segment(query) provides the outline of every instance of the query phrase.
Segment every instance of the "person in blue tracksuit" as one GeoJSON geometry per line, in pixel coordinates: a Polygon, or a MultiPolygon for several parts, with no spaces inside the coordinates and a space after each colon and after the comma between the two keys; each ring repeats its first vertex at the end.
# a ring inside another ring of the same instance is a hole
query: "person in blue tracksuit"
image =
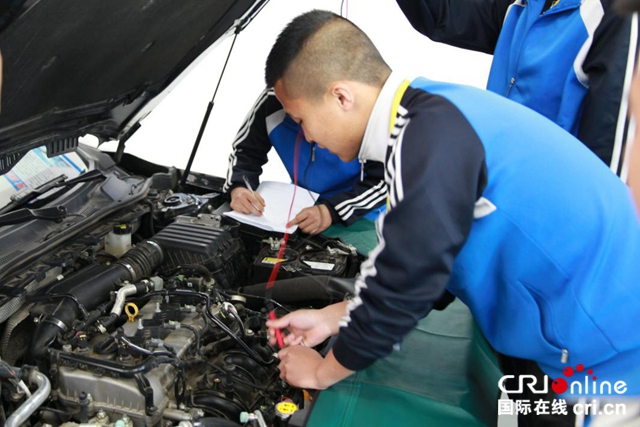
{"type": "MultiPolygon", "coordinates": [[[[280,34],[267,58],[266,81],[291,117],[302,124],[305,134],[346,161],[357,158],[384,162],[390,206],[379,224],[380,241],[361,268],[354,299],[319,310],[299,311],[267,323],[273,336],[273,328],[288,328],[287,347],[279,352],[282,379],[304,388],[323,389],[384,357],[430,310],[446,289],[466,303],[490,344],[502,355],[530,363],[554,382],[554,397],[567,399],[579,406],[581,399],[594,397],[606,402],[627,398],[627,416],[640,409],[640,334],[634,333],[640,321],[640,227],[628,189],[599,159],[574,137],[540,114],[494,93],[464,86],[393,74],[369,39],[352,23],[330,12],[312,11],[295,18],[280,34]],[[625,383],[616,391],[562,388],[562,381],[581,380],[590,371],[599,382],[625,383]],[[324,358],[310,348],[337,332],[337,337],[331,351],[324,358]]],[[[543,425],[563,425],[567,418],[552,415],[543,425]]],[[[514,377],[532,372],[515,364],[514,377]]]]}
{"type": "Polygon", "coordinates": [[[520,103],[544,115],[577,137],[620,176],[626,175],[625,153],[629,144],[626,94],[635,63],[638,37],[637,18],[617,15],[611,6],[612,0],[482,0],[478,1],[408,0],[397,0],[398,5],[414,28],[431,39],[458,47],[493,54],[487,89],[520,103]]]}
{"type": "Polygon", "coordinates": [[[313,207],[302,210],[290,223],[299,225],[302,231],[311,234],[320,233],[333,224],[350,225],[363,217],[374,221],[384,208],[386,197],[386,188],[383,178],[383,165],[379,162],[352,161],[346,163],[325,149],[316,147],[315,143],[308,144],[300,130],[300,126],[287,116],[272,90],[264,90],[247,116],[237,135],[230,155],[226,181],[223,190],[231,195],[231,208],[244,213],[261,214],[265,204],[258,192],[254,193],[247,188],[245,177],[254,191],[258,186],[262,168],[267,161],[267,154],[274,146],[293,182],[297,163],[298,185],[319,194],[319,202],[313,207]],[[298,158],[296,162],[296,141],[300,141],[298,158]]]}
{"type": "MultiPolygon", "coordinates": [[[[634,142],[629,154],[629,172],[627,181],[634,196],[638,212],[640,216],[640,132],[636,129],[634,137],[634,142]]],[[[629,95],[630,109],[631,114],[634,118],[636,124],[640,122],[640,77],[636,71],[633,77],[629,95]]],[[[618,11],[623,14],[637,14],[640,10],[640,2],[637,0],[618,0],[616,4],[618,11]]]]}

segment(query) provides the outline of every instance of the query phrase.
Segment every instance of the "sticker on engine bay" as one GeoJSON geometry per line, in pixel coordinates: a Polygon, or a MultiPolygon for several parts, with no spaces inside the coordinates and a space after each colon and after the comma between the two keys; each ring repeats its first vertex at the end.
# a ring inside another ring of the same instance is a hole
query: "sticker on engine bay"
{"type": "Polygon", "coordinates": [[[330,271],[334,269],[335,264],[331,263],[319,262],[309,261],[305,261],[303,262],[312,268],[318,270],[323,270],[330,271]]]}
{"type": "Polygon", "coordinates": [[[273,257],[266,257],[262,259],[262,263],[267,264],[274,265],[272,264],[281,263],[287,261],[286,259],[282,259],[273,257]]]}

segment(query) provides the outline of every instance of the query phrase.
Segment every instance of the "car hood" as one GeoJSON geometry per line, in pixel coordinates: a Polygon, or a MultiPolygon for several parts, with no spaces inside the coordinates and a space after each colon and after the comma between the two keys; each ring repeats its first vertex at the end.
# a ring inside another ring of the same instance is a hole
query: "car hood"
{"type": "Polygon", "coordinates": [[[3,58],[3,82],[0,121],[0,173],[5,173],[31,148],[45,144],[49,155],[58,154],[74,149],[80,136],[90,133],[102,140],[126,139],[152,107],[206,51],[226,36],[247,25],[268,0],[14,0],[6,10],[0,10],[0,48],[3,58]]]}

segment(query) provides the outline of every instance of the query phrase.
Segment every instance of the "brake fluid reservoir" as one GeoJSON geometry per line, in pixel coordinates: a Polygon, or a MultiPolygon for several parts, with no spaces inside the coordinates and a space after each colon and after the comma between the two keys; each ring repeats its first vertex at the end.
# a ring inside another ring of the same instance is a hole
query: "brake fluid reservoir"
{"type": "Polygon", "coordinates": [[[114,226],[113,230],[106,236],[104,246],[107,253],[116,257],[119,258],[131,248],[131,233],[132,229],[129,224],[119,224],[114,226]]]}

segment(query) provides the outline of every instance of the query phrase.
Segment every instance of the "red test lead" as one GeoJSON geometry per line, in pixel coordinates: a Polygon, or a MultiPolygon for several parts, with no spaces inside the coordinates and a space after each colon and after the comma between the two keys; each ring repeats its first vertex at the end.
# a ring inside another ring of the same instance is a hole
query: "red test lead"
{"type": "MultiPolygon", "coordinates": [[[[281,264],[280,260],[284,259],[285,251],[290,234],[285,232],[277,257],[278,261],[274,265],[265,289],[265,296],[270,310],[268,315],[270,320],[276,320],[276,316],[271,299],[276,278],[281,264]]],[[[296,195],[298,180],[298,165],[300,144],[302,143],[302,130],[297,134],[296,143],[294,149],[294,190],[288,214],[287,224],[290,223],[292,210],[296,195]]],[[[281,330],[276,327],[275,332],[277,343],[281,349],[284,348],[284,342],[281,330]]]]}

